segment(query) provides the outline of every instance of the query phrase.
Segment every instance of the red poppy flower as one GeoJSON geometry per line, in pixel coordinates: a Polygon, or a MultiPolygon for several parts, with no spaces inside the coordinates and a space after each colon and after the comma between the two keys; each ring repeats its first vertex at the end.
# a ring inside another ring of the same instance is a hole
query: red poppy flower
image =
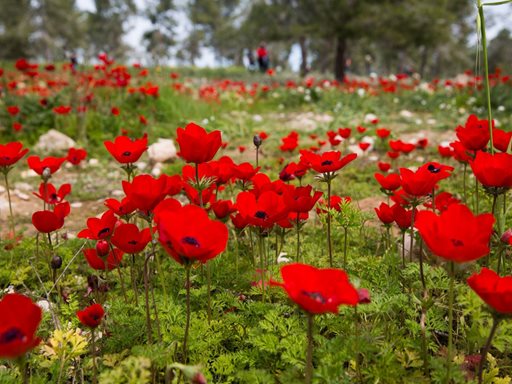
{"type": "Polygon", "coordinates": [[[512,132],[506,132],[500,129],[493,129],[493,144],[495,148],[502,152],[507,152],[510,142],[512,138],[512,132]]]}
{"type": "Polygon", "coordinates": [[[77,236],[79,238],[83,238],[97,240],[106,239],[112,236],[117,220],[115,216],[113,211],[109,210],[102,214],[100,218],[93,217],[87,219],[87,228],[79,232],[77,236]]]}
{"type": "Polygon", "coordinates": [[[66,115],[70,113],[72,108],[71,106],[66,106],[63,105],[55,107],[54,106],[53,111],[57,114],[62,115],[66,115]]]}
{"type": "Polygon", "coordinates": [[[330,205],[327,204],[327,201],[320,199],[318,203],[318,206],[316,210],[317,214],[323,214],[327,213],[327,208],[330,206],[330,209],[336,210],[336,211],[340,212],[343,204],[347,204],[351,202],[351,198],[347,196],[346,197],[342,197],[335,195],[331,195],[330,201],[330,205]]]}
{"type": "Polygon", "coordinates": [[[68,162],[74,165],[78,165],[79,164],[84,160],[85,160],[87,156],[87,152],[85,149],[81,149],[69,148],[66,158],[68,162]]]}
{"type": "Polygon", "coordinates": [[[397,225],[402,231],[406,230],[411,227],[412,218],[412,214],[413,210],[412,209],[408,210],[403,207],[399,204],[394,204],[392,207],[394,220],[397,225]]]}
{"type": "Polygon", "coordinates": [[[111,198],[105,200],[104,205],[112,211],[117,215],[119,216],[123,216],[127,215],[131,213],[137,209],[133,203],[126,197],[121,200],[121,202],[115,199],[111,198]]]}
{"type": "Polygon", "coordinates": [[[473,157],[474,159],[475,152],[470,150],[463,145],[460,141],[456,141],[451,143],[450,142],[450,147],[454,148],[453,149],[453,157],[458,161],[464,163],[468,163],[473,157]]]}
{"type": "Polygon", "coordinates": [[[231,200],[217,200],[211,206],[214,213],[217,219],[223,219],[235,212],[237,211],[236,207],[234,205],[231,200]]]}
{"type": "Polygon", "coordinates": [[[91,328],[95,328],[99,326],[105,314],[103,307],[99,304],[94,304],[87,307],[83,310],[77,311],[76,314],[80,322],[85,326],[91,328]]]}
{"type": "Polygon", "coordinates": [[[253,178],[255,174],[259,171],[261,167],[256,167],[256,168],[250,163],[246,162],[241,164],[233,166],[233,175],[236,179],[247,182],[248,181],[253,178]]]}
{"type": "Polygon", "coordinates": [[[279,147],[281,151],[286,152],[292,152],[298,147],[298,143],[299,137],[298,133],[294,131],[291,131],[287,136],[282,138],[281,141],[282,143],[280,147],[279,147]]]}
{"type": "MultiPolygon", "coordinates": [[[[485,148],[488,143],[490,138],[490,134],[489,129],[488,120],[480,120],[474,115],[470,115],[467,120],[464,127],[460,126],[456,127],[456,133],[457,137],[460,141],[467,149],[476,151],[485,148]]],[[[494,120],[492,126],[494,127],[494,120]]]]}
{"type": "Polygon", "coordinates": [[[385,172],[389,171],[391,167],[391,164],[386,162],[378,162],[378,167],[380,171],[385,172]]]}
{"type": "Polygon", "coordinates": [[[298,187],[290,186],[284,191],[283,198],[287,206],[289,211],[294,212],[306,213],[310,211],[321,197],[323,193],[320,191],[313,191],[312,186],[298,187]],[[313,195],[310,194],[313,192],[313,195]]]}
{"type": "Polygon", "coordinates": [[[244,146],[239,146],[238,149],[240,153],[244,153],[246,149],[246,147],[244,146]]]}
{"type": "Polygon", "coordinates": [[[166,192],[166,195],[172,196],[176,195],[182,191],[183,187],[183,182],[180,176],[176,175],[170,176],[164,174],[159,177],[166,179],[165,180],[166,184],[165,188],[166,192]]]}
{"type": "Polygon", "coordinates": [[[383,175],[375,172],[374,176],[377,181],[381,186],[382,189],[388,191],[393,191],[401,187],[401,180],[400,175],[396,174],[383,175]]]}
{"type": "Polygon", "coordinates": [[[56,189],[54,185],[50,183],[41,183],[39,187],[39,193],[32,193],[36,196],[48,204],[54,205],[62,202],[65,198],[71,191],[71,184],[64,184],[60,187],[58,191],[56,189]]]}
{"type": "Polygon", "coordinates": [[[91,268],[95,270],[106,270],[108,265],[108,271],[112,270],[118,266],[122,262],[123,252],[119,249],[115,248],[114,250],[109,252],[107,257],[101,256],[98,254],[98,250],[94,248],[89,248],[83,250],[86,260],[91,268]]]}
{"type": "Polygon", "coordinates": [[[61,166],[66,160],[66,158],[47,157],[41,160],[39,156],[29,156],[27,159],[28,166],[38,174],[41,175],[47,167],[52,175],[59,170],[61,166]]]}
{"type": "Polygon", "coordinates": [[[317,154],[304,150],[300,151],[301,156],[301,160],[310,165],[315,171],[319,173],[323,173],[334,172],[342,168],[352,161],[356,159],[357,154],[353,153],[347,155],[341,158],[341,152],[337,151],[331,151],[325,152],[321,154],[317,154]]]}
{"type": "MultiPolygon", "coordinates": [[[[445,211],[451,204],[456,204],[461,203],[461,201],[453,196],[453,195],[447,192],[443,192],[436,194],[434,201],[436,210],[440,211],[441,212],[445,211]]],[[[424,203],[424,206],[428,208],[433,208],[432,200],[424,203]]]]}
{"type": "Polygon", "coordinates": [[[454,168],[434,162],[430,162],[422,166],[415,172],[412,171],[406,168],[400,168],[400,174],[402,181],[402,187],[407,194],[416,197],[425,196],[432,192],[436,184],[441,180],[449,177],[454,168]]]}
{"type": "Polygon", "coordinates": [[[191,204],[199,206],[203,205],[203,207],[207,206],[215,201],[215,188],[214,184],[209,187],[202,190],[200,196],[198,190],[189,184],[185,184],[183,188],[191,204]]]}
{"type": "Polygon", "coordinates": [[[116,227],[113,235],[111,241],[114,245],[125,253],[134,254],[141,252],[151,240],[151,233],[149,228],[146,228],[140,231],[136,225],[132,224],[126,224],[124,223],[116,227]]]}
{"type": "Polygon", "coordinates": [[[213,159],[213,158],[221,146],[222,143],[221,132],[217,130],[210,133],[207,133],[205,129],[194,123],[189,123],[184,129],[180,127],[177,130],[177,139],[180,149],[180,155],[186,162],[198,164],[207,162],[213,159]]]}
{"type": "Polygon", "coordinates": [[[474,160],[470,160],[469,163],[477,180],[485,187],[506,188],[512,187],[512,155],[507,153],[495,153],[494,155],[486,152],[478,151],[474,160]]]}
{"type": "Polygon", "coordinates": [[[31,299],[20,294],[12,293],[4,296],[0,302],[0,312],[3,316],[0,316],[0,358],[15,359],[21,357],[40,343],[40,338],[36,337],[36,332],[42,317],[42,311],[40,307],[33,303],[31,299]]]}
{"type": "Polygon", "coordinates": [[[53,211],[48,210],[38,211],[34,212],[32,216],[32,222],[34,226],[39,232],[44,233],[49,233],[59,229],[64,225],[64,220],[66,216],[70,214],[70,206],[68,202],[55,205],[53,211]]]}
{"type": "Polygon", "coordinates": [[[158,224],[160,218],[165,212],[169,211],[173,211],[177,210],[182,207],[181,203],[177,200],[173,198],[167,198],[158,203],[157,205],[154,209],[153,212],[153,216],[154,222],[158,224]]]}
{"type": "Polygon", "coordinates": [[[485,256],[489,253],[489,244],[493,229],[494,219],[493,215],[488,213],[475,216],[467,206],[460,204],[452,204],[445,211],[438,215],[430,211],[422,211],[418,212],[415,225],[426,244],[434,254],[448,260],[458,262],[469,262],[485,256]]]}
{"type": "Polygon", "coordinates": [[[338,128],[338,132],[341,137],[345,139],[349,138],[351,134],[351,128],[338,128]]]}
{"type": "Polygon", "coordinates": [[[192,205],[188,205],[173,211],[169,211],[162,213],[158,222],[159,241],[170,256],[174,258],[179,264],[189,264],[196,261],[204,263],[213,258],[225,250],[228,238],[228,230],[225,224],[215,220],[211,220],[206,212],[202,208],[192,205]]]}
{"type": "Polygon", "coordinates": [[[147,138],[147,134],[144,134],[142,138],[138,139],[130,139],[129,137],[122,135],[115,138],[114,142],[109,141],[105,141],[104,144],[106,148],[109,152],[119,163],[124,164],[133,163],[139,160],[141,156],[147,149],[148,140],[147,138]]]}
{"type": "Polygon", "coordinates": [[[218,160],[214,160],[208,163],[212,170],[212,174],[215,178],[215,183],[218,185],[222,185],[228,183],[231,178],[233,177],[234,173],[235,164],[231,158],[227,156],[223,156],[218,160]]]}
{"type": "Polygon", "coordinates": [[[20,112],[20,108],[17,106],[8,106],[7,108],[7,112],[12,116],[16,116],[20,112]]]}
{"type": "Polygon", "coordinates": [[[388,225],[394,222],[395,218],[393,209],[389,205],[385,203],[381,203],[379,207],[374,209],[378,217],[381,221],[383,224],[388,225]]]}
{"type": "Polygon", "coordinates": [[[122,183],[123,189],[127,197],[133,204],[138,209],[146,213],[147,213],[153,210],[157,204],[165,198],[167,191],[167,177],[160,177],[156,179],[149,175],[137,175],[131,183],[124,181],[122,183]]]}
{"type": "Polygon", "coordinates": [[[340,305],[344,304],[354,306],[358,304],[359,298],[357,291],[351,284],[346,273],[342,270],[336,269],[318,269],[312,266],[298,263],[293,263],[281,267],[281,275],[284,283],[271,281],[271,285],[281,286],[287,293],[291,300],[297,304],[304,310],[313,314],[334,313],[338,313],[340,305]]]}
{"type": "Polygon", "coordinates": [[[499,313],[508,315],[512,314],[512,276],[500,277],[496,272],[483,267],[479,274],[475,273],[467,279],[468,284],[471,288],[486,304],[499,313]]]}
{"type": "Polygon", "coordinates": [[[257,196],[251,192],[242,192],[237,195],[236,206],[241,216],[245,218],[250,225],[265,228],[270,228],[278,221],[286,217],[288,213],[288,210],[283,200],[283,198],[273,191],[266,191],[257,196]]]}
{"type": "Polygon", "coordinates": [[[376,133],[379,138],[384,139],[391,135],[391,131],[389,129],[383,128],[378,128],[377,130],[376,128],[376,133]]]}
{"type": "Polygon", "coordinates": [[[390,159],[395,159],[399,157],[400,156],[400,152],[389,151],[388,150],[387,155],[390,159]]]}
{"type": "Polygon", "coordinates": [[[438,151],[441,156],[444,157],[448,158],[453,156],[453,148],[449,146],[448,147],[440,145],[438,147],[438,151]]]}
{"type": "Polygon", "coordinates": [[[142,125],[146,125],[148,124],[148,120],[147,119],[144,115],[140,115],[139,117],[139,121],[142,125]]]}
{"type": "Polygon", "coordinates": [[[23,144],[19,142],[11,142],[6,144],[0,144],[0,167],[7,167],[13,165],[21,159],[29,150],[27,149],[23,149],[23,144]]]}
{"type": "Polygon", "coordinates": [[[120,109],[117,107],[112,107],[111,110],[111,114],[115,116],[119,116],[120,112],[120,109]]]}
{"type": "MultiPolygon", "coordinates": [[[[329,142],[332,147],[334,147],[338,145],[342,142],[342,140],[341,136],[339,136],[338,132],[332,131],[328,131],[327,134],[329,142]]],[[[325,141],[319,140],[318,143],[321,146],[325,144],[325,141]]]]}
{"type": "Polygon", "coordinates": [[[365,127],[361,126],[357,126],[357,130],[359,133],[363,133],[368,129],[365,127]]]}
{"type": "Polygon", "coordinates": [[[12,125],[13,130],[17,132],[19,132],[23,127],[23,125],[21,123],[17,122],[13,122],[12,125]]]}
{"type": "Polygon", "coordinates": [[[428,143],[428,139],[427,138],[423,138],[418,140],[416,145],[417,147],[418,148],[423,149],[427,147],[428,143]]]}

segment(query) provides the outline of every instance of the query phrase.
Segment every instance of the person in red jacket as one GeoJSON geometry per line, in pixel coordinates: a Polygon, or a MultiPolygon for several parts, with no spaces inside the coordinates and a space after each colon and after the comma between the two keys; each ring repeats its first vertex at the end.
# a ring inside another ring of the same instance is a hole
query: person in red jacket
{"type": "Polygon", "coordinates": [[[259,67],[261,72],[263,72],[263,73],[267,71],[269,67],[269,61],[268,52],[266,48],[264,43],[261,43],[258,49],[257,50],[257,58],[259,67]]]}

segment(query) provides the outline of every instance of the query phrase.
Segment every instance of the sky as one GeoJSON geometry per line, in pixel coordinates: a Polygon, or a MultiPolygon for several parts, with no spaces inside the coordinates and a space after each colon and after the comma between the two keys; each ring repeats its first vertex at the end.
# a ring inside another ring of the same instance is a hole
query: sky
{"type": "MultiPolygon", "coordinates": [[[[124,38],[124,42],[128,45],[132,47],[133,52],[131,61],[143,63],[146,56],[144,49],[140,43],[143,33],[150,27],[150,23],[141,16],[132,16],[127,24],[128,31],[124,38]]],[[[488,40],[492,39],[502,28],[512,26],[512,6],[505,5],[484,7],[486,19],[491,25],[487,30],[487,36],[488,40]]],[[[191,24],[182,10],[187,0],[176,0],[175,3],[178,8],[178,23],[176,30],[176,40],[180,41],[187,36],[188,32],[191,28],[191,24]]],[[[216,61],[212,50],[203,47],[201,57],[197,60],[196,65],[200,67],[213,67],[219,64],[216,61]]],[[[297,45],[292,48],[289,63],[292,70],[297,71],[300,65],[300,51],[297,45]]],[[[94,0],[77,0],[77,5],[80,9],[94,11],[94,0]]],[[[143,9],[146,2],[145,0],[134,0],[139,9],[143,9]]],[[[475,34],[474,39],[470,39],[470,43],[475,43],[477,38],[475,34]]],[[[177,65],[175,61],[171,60],[169,65],[177,65]]],[[[484,2],[491,2],[490,0],[484,2]]]]}

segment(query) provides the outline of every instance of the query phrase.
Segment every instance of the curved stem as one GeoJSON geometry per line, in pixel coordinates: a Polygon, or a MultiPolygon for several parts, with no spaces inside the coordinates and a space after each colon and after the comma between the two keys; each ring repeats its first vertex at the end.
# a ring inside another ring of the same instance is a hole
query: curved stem
{"type": "Polygon", "coordinates": [[[488,338],[484,347],[482,350],[481,355],[480,362],[478,370],[478,383],[481,384],[483,380],[483,369],[486,361],[487,355],[491,345],[492,341],[497,329],[500,322],[500,320],[498,317],[494,316],[493,320],[493,324],[488,338]]]}
{"type": "Polygon", "coordinates": [[[305,379],[305,383],[308,384],[312,383],[313,369],[313,346],[314,341],[313,338],[314,316],[313,314],[307,313],[307,320],[308,321],[307,328],[307,352],[306,356],[305,379]]]}

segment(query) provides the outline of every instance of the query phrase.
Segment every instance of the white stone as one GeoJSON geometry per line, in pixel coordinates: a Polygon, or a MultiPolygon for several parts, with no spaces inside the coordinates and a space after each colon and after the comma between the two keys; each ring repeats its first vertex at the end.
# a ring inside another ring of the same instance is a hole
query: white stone
{"type": "Polygon", "coordinates": [[[23,179],[31,177],[37,177],[39,176],[36,172],[31,169],[23,171],[20,174],[23,179]]]}
{"type": "Polygon", "coordinates": [[[401,112],[399,113],[401,117],[407,118],[411,118],[415,115],[413,113],[407,110],[401,110],[403,111],[399,111],[401,112]]]}
{"type": "Polygon", "coordinates": [[[46,300],[39,300],[36,304],[45,312],[49,312],[50,310],[50,303],[46,300]]]}
{"type": "Polygon", "coordinates": [[[89,158],[88,164],[92,166],[97,166],[99,164],[99,160],[95,158],[91,158],[90,160],[89,158]]]}
{"type": "Polygon", "coordinates": [[[123,191],[121,190],[113,190],[111,193],[112,196],[118,197],[123,196],[125,195],[123,191]]]}
{"type": "Polygon", "coordinates": [[[149,158],[152,163],[161,163],[175,159],[177,156],[177,150],[173,140],[171,139],[167,139],[159,138],[155,143],[151,144],[148,148],[148,154],[149,158]]]}
{"type": "Polygon", "coordinates": [[[20,199],[26,201],[28,201],[30,197],[29,195],[18,190],[14,190],[14,194],[20,199]]]}
{"type": "Polygon", "coordinates": [[[76,142],[72,139],[66,135],[54,129],[52,129],[40,136],[38,141],[34,148],[38,151],[53,153],[51,152],[63,151],[67,150],[72,147],[76,146],[76,142]]]}
{"type": "Polygon", "coordinates": [[[74,202],[69,205],[73,208],[79,208],[83,206],[83,203],[81,202],[74,202]]]}
{"type": "MultiPolygon", "coordinates": [[[[27,183],[23,182],[16,182],[14,186],[15,188],[16,189],[21,191],[30,192],[34,190],[33,186],[27,183]]],[[[1,188],[0,190],[1,192],[1,188]]]]}

